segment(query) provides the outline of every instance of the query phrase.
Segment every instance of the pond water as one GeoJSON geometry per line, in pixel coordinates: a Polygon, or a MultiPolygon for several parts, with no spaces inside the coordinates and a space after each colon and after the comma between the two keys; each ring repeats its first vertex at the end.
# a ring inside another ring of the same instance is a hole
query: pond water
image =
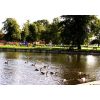
{"type": "Polygon", "coordinates": [[[85,82],[91,81],[100,80],[100,56],[86,55],[77,55],[59,54],[41,53],[35,53],[17,52],[0,52],[0,84],[3,85],[54,85],[77,84],[83,83],[82,79],[84,76],[86,80],[85,82]]]}

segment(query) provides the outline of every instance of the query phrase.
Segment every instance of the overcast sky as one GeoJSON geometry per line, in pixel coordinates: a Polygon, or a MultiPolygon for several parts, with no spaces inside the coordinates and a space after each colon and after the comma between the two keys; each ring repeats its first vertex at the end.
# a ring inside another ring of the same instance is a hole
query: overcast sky
{"type": "Polygon", "coordinates": [[[2,23],[6,18],[10,17],[14,18],[18,21],[19,25],[21,25],[27,20],[34,21],[42,19],[46,19],[50,21],[52,21],[53,18],[58,17],[64,14],[76,14],[81,15],[79,14],[83,15],[85,14],[100,15],[100,11],[99,0],[96,1],[98,2],[94,2],[97,0],[0,0],[0,28],[2,27],[2,23]]]}

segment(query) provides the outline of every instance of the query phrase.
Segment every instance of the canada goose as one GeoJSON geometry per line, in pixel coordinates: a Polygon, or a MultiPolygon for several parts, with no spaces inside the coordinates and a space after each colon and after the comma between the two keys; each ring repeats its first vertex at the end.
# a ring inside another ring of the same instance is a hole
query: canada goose
{"type": "Polygon", "coordinates": [[[58,76],[59,73],[57,72],[55,72],[55,76],[58,76]]]}
{"type": "Polygon", "coordinates": [[[5,60],[5,64],[8,64],[8,59],[6,62],[5,60]]]}
{"type": "Polygon", "coordinates": [[[81,82],[86,82],[86,78],[84,77],[80,79],[83,81],[81,82]]]}
{"type": "Polygon", "coordinates": [[[55,74],[53,73],[55,72],[50,72],[51,75],[55,74]]]}
{"type": "Polygon", "coordinates": [[[42,72],[40,73],[43,75],[46,73],[42,72]]]}
{"type": "Polygon", "coordinates": [[[65,79],[63,79],[63,82],[67,82],[67,80],[65,79]]]}
{"type": "Polygon", "coordinates": [[[39,71],[40,70],[36,68],[35,71],[39,71]]]}
{"type": "Polygon", "coordinates": [[[81,78],[85,77],[83,78],[88,78],[89,76],[89,75],[82,72],[78,72],[79,77],[81,78]]]}
{"type": "Polygon", "coordinates": [[[42,68],[40,68],[40,73],[43,75],[46,73],[42,71],[42,68]]]}
{"type": "Polygon", "coordinates": [[[35,63],[33,64],[31,64],[31,66],[35,66],[37,64],[35,63]]]}
{"type": "Polygon", "coordinates": [[[37,64],[35,63],[30,65],[35,67],[35,72],[36,71],[40,71],[39,70],[35,65],[37,64]]]}
{"type": "Polygon", "coordinates": [[[62,84],[67,85],[68,85],[68,80],[67,79],[63,79],[62,82],[62,84]]]}
{"type": "Polygon", "coordinates": [[[45,75],[46,73],[46,77],[47,77],[48,71],[46,71],[45,75]]]}
{"type": "Polygon", "coordinates": [[[44,69],[48,69],[49,65],[44,65],[43,67],[44,69]]]}
{"type": "Polygon", "coordinates": [[[46,75],[47,76],[48,71],[43,72],[41,67],[40,70],[41,75],[46,75]]]}
{"type": "Polygon", "coordinates": [[[50,72],[50,75],[53,75],[57,76],[57,73],[59,72],[50,72]]]}
{"type": "Polygon", "coordinates": [[[47,66],[43,66],[43,68],[47,68],[47,66]]]}
{"type": "Polygon", "coordinates": [[[70,85],[72,85],[84,83],[86,82],[86,78],[84,76],[83,78],[77,79],[70,79],[68,80],[64,79],[62,80],[63,84],[70,85]]]}
{"type": "Polygon", "coordinates": [[[81,78],[76,80],[80,83],[78,84],[85,83],[86,82],[86,78],[84,77],[81,78]]]}
{"type": "Polygon", "coordinates": [[[83,73],[82,72],[78,72],[78,75],[82,75],[83,73]]]}
{"type": "Polygon", "coordinates": [[[28,61],[28,60],[24,62],[27,63],[28,63],[28,61]]]}
{"type": "Polygon", "coordinates": [[[79,80],[81,84],[82,83],[85,83],[86,82],[86,78],[84,77],[83,77],[79,80]]]}

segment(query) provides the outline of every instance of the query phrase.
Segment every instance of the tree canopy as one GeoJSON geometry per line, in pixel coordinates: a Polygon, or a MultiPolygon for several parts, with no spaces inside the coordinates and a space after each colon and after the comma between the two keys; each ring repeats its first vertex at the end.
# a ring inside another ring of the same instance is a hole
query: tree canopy
{"type": "Polygon", "coordinates": [[[64,43],[72,45],[75,45],[79,48],[77,49],[81,49],[81,44],[83,44],[85,39],[86,38],[88,34],[87,35],[88,31],[88,26],[90,22],[94,17],[95,16],[85,15],[62,15],[61,18],[63,18],[63,19],[60,24],[62,28],[62,32],[61,33],[62,39],[64,43]]]}
{"type": "Polygon", "coordinates": [[[5,39],[8,41],[19,41],[21,38],[20,31],[20,27],[17,22],[14,18],[7,18],[6,21],[3,22],[4,25],[3,30],[4,30],[6,35],[5,34],[5,39]]]}
{"type": "MultiPolygon", "coordinates": [[[[0,39],[5,39],[7,41],[25,41],[32,42],[36,41],[41,40],[45,41],[45,43],[49,43],[51,40],[53,44],[66,44],[72,46],[74,45],[75,46],[79,49],[81,49],[81,45],[85,43],[89,44],[89,38],[93,36],[95,36],[98,41],[100,40],[100,18],[99,20],[96,16],[90,15],[62,15],[61,17],[55,18],[53,19],[52,23],[45,19],[34,21],[36,22],[31,22],[28,20],[24,23],[22,29],[20,29],[20,27],[17,22],[16,19],[12,18],[7,18],[3,23],[2,33],[5,35],[2,35],[1,33],[1,37],[0,39]]],[[[100,42],[98,42],[98,46],[99,44],[100,42]]]]}

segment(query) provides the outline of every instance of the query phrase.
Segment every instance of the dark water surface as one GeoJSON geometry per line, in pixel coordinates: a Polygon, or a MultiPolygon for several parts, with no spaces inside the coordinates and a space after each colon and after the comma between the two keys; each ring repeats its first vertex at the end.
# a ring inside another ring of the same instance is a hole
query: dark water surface
{"type": "Polygon", "coordinates": [[[86,55],[76,55],[58,54],[54,54],[38,53],[34,53],[16,52],[0,52],[0,84],[3,85],[55,85],[62,84],[60,85],[67,84],[77,84],[82,83],[78,81],[79,79],[80,81],[83,76],[88,81],[100,80],[100,56],[86,55]],[[79,76],[80,74],[81,72],[81,76],[79,76]],[[46,66],[48,67],[43,67],[46,66]]]}

